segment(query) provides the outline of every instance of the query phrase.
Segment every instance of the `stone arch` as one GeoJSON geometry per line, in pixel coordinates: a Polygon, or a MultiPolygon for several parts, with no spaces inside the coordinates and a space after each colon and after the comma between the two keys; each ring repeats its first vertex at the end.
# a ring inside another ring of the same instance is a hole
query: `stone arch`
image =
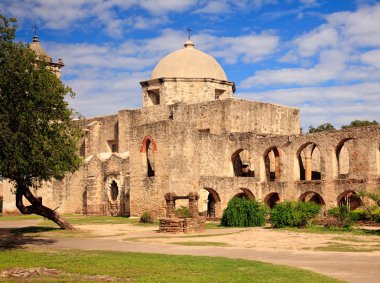
{"type": "Polygon", "coordinates": [[[320,150],[318,146],[313,142],[309,142],[302,145],[297,152],[296,159],[298,163],[298,174],[296,174],[299,180],[321,180],[324,173],[324,160],[320,150]]]}
{"type": "Polygon", "coordinates": [[[110,189],[109,187],[110,192],[110,196],[112,201],[116,201],[118,199],[119,195],[119,189],[118,185],[115,180],[113,180],[110,185],[110,189]]]}
{"type": "Polygon", "coordinates": [[[362,206],[362,202],[360,198],[355,191],[351,190],[346,190],[348,191],[345,191],[338,196],[337,201],[338,206],[346,205],[350,210],[354,210],[361,206],[362,206]]]}
{"type": "Polygon", "coordinates": [[[254,201],[255,197],[251,191],[249,189],[245,188],[240,188],[240,189],[242,192],[237,193],[233,198],[237,197],[241,198],[252,199],[253,199],[254,201]]]}
{"type": "Polygon", "coordinates": [[[353,139],[351,138],[346,138],[339,142],[335,150],[335,154],[337,162],[336,163],[337,169],[336,167],[337,177],[339,179],[345,179],[349,177],[350,169],[350,148],[352,147],[352,143],[353,139]]]}
{"type": "Polygon", "coordinates": [[[233,168],[234,176],[237,177],[254,177],[255,173],[253,163],[251,160],[251,156],[247,150],[243,149],[239,149],[232,154],[231,159],[233,168]]]}
{"type": "Polygon", "coordinates": [[[155,154],[157,150],[157,148],[156,144],[150,134],[149,134],[144,137],[144,138],[142,143],[140,147],[140,151],[141,153],[145,153],[145,160],[144,164],[146,164],[146,168],[147,176],[150,177],[154,177],[155,175],[155,154]]]}
{"type": "Polygon", "coordinates": [[[313,191],[307,191],[299,197],[299,201],[306,202],[313,202],[321,206],[325,206],[325,202],[321,195],[313,191]]]}
{"type": "Polygon", "coordinates": [[[281,180],[282,170],[282,160],[283,153],[281,149],[275,146],[273,146],[266,150],[263,156],[264,158],[265,172],[266,180],[269,181],[276,181],[281,180]]]}
{"type": "Polygon", "coordinates": [[[208,218],[220,218],[221,216],[221,200],[219,195],[216,191],[211,188],[203,188],[199,190],[198,195],[199,193],[198,209],[200,213],[208,218]]]}
{"type": "Polygon", "coordinates": [[[271,192],[273,193],[269,193],[264,199],[264,203],[269,206],[268,207],[272,209],[279,201],[280,203],[280,197],[279,193],[275,192],[271,192]]]}

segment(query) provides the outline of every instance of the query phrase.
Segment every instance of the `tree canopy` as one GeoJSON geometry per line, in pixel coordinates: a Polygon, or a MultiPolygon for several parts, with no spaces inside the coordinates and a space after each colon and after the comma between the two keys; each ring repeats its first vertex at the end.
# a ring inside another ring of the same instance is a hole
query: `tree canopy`
{"type": "Polygon", "coordinates": [[[342,129],[344,129],[356,127],[366,126],[379,125],[379,124],[380,123],[375,120],[371,121],[367,120],[354,120],[348,125],[344,125],[343,124],[342,129]]]}
{"type": "Polygon", "coordinates": [[[326,124],[322,124],[315,128],[313,126],[309,126],[309,130],[308,133],[314,133],[326,131],[331,131],[336,130],[334,126],[333,125],[329,123],[324,123],[326,124]]]}
{"type": "Polygon", "coordinates": [[[53,73],[49,71],[45,62],[36,60],[36,54],[23,43],[15,42],[16,20],[0,15],[0,174],[15,184],[16,192],[16,205],[22,214],[39,214],[54,221],[63,228],[73,228],[56,213],[39,202],[30,191],[30,186],[36,182],[45,181],[54,178],[60,179],[64,177],[65,173],[74,171],[79,167],[81,160],[77,154],[77,144],[79,137],[79,129],[72,125],[72,110],[68,108],[68,104],[64,99],[66,95],[74,95],[71,89],[63,84],[53,73]],[[23,195],[32,205],[25,206],[22,199],[23,195]]]}

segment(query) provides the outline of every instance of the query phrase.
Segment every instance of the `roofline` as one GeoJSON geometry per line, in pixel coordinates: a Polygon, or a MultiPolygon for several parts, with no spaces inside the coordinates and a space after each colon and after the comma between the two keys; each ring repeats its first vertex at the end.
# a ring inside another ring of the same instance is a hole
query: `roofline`
{"type": "Polygon", "coordinates": [[[235,84],[235,83],[231,81],[215,79],[213,78],[196,78],[166,77],[161,77],[163,78],[152,79],[144,81],[141,81],[140,84],[142,87],[146,87],[155,84],[159,83],[160,84],[166,82],[195,82],[211,82],[223,84],[232,86],[233,90],[234,93],[236,89],[235,84]]]}

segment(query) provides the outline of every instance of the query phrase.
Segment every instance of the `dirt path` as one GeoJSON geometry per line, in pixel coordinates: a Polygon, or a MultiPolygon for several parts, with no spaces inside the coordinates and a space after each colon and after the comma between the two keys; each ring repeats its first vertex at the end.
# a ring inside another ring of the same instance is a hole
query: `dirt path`
{"type": "MultiPolygon", "coordinates": [[[[59,236],[61,231],[54,231],[48,238],[32,237],[39,242],[26,242],[25,245],[37,245],[52,248],[95,250],[154,253],[180,255],[216,256],[254,260],[297,267],[313,271],[350,282],[379,282],[380,274],[380,252],[362,252],[358,253],[342,252],[315,252],[314,248],[328,245],[332,241],[338,241],[337,237],[344,238],[344,235],[299,233],[282,230],[255,228],[209,229],[205,233],[185,235],[181,234],[174,235],[158,234],[155,226],[139,226],[127,224],[104,224],[100,225],[81,225],[76,227],[85,232],[75,237],[63,238],[59,236]],[[204,242],[225,244],[227,247],[205,246],[196,246],[204,242]],[[201,242],[193,246],[178,245],[184,242],[201,242]],[[89,234],[94,238],[87,238],[89,234]]],[[[37,224],[38,220],[10,222],[10,221],[0,223],[0,233],[10,228],[23,227],[37,224]]],[[[366,245],[372,241],[378,245],[380,237],[368,236],[355,236],[358,246],[366,245]]],[[[353,237],[347,234],[346,238],[353,237]]]]}

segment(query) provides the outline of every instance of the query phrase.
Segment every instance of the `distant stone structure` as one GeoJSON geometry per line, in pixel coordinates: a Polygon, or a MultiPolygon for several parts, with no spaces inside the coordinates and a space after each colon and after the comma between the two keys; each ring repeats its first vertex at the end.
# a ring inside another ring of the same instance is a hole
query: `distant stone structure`
{"type": "MultiPolygon", "coordinates": [[[[229,201],[235,197],[253,198],[273,207],[276,203],[286,200],[313,201],[327,208],[346,203],[353,210],[361,205],[361,199],[354,196],[359,190],[380,191],[380,127],[375,126],[312,134],[300,134],[300,109],[267,103],[234,98],[235,84],[228,80],[221,66],[210,56],[196,49],[192,41],[186,41],[185,47],[164,57],[154,69],[149,80],[141,82],[143,107],[137,110],[121,110],[116,114],[75,121],[83,127],[84,137],[78,147],[78,152],[84,159],[84,165],[74,174],[68,174],[64,180],[47,182],[33,191],[46,205],[63,213],[73,213],[141,216],[146,210],[156,217],[166,217],[167,204],[165,197],[168,193],[185,196],[192,194],[199,195],[198,206],[200,214],[210,219],[220,218],[229,201]]],[[[12,185],[4,181],[4,214],[16,211],[12,185]]],[[[178,204],[187,205],[186,200],[177,200],[178,204]]]]}

